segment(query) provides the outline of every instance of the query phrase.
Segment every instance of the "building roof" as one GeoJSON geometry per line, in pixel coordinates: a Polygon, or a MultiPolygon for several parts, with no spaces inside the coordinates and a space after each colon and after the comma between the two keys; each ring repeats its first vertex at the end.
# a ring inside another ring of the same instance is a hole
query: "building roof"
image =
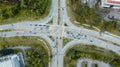
{"type": "Polygon", "coordinates": [[[24,62],[24,59],[23,61],[21,56],[19,56],[23,53],[19,53],[18,55],[14,54],[15,55],[11,55],[5,56],[0,58],[0,67],[24,67],[24,66],[22,62],[24,62]]]}
{"type": "Polygon", "coordinates": [[[14,56],[7,56],[0,58],[0,67],[20,67],[20,64],[18,60],[17,55],[12,55],[14,56]]]}
{"type": "Polygon", "coordinates": [[[120,9],[120,0],[101,0],[101,7],[109,7],[115,9],[120,9]]]}
{"type": "Polygon", "coordinates": [[[0,62],[0,67],[13,67],[11,60],[7,59],[9,60],[0,59],[2,62],[0,62]]]}
{"type": "Polygon", "coordinates": [[[119,4],[120,4],[120,0],[107,0],[108,3],[119,4]]]}

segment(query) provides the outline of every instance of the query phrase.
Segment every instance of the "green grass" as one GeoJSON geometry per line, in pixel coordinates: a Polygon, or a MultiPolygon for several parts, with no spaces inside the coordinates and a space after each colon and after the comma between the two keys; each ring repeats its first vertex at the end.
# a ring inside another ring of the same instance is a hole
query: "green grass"
{"type": "Polygon", "coordinates": [[[13,30],[8,29],[6,30],[0,30],[0,32],[8,32],[13,30]]]}
{"type": "MultiPolygon", "coordinates": [[[[21,46],[19,45],[28,46],[26,45],[30,46],[34,46],[39,47],[40,46],[44,46],[44,43],[43,42],[38,40],[38,39],[42,39],[43,40],[42,38],[38,37],[31,37],[33,36],[29,37],[24,37],[26,36],[19,37],[18,36],[14,37],[2,38],[0,38],[0,46],[4,46],[1,48],[0,49],[8,47],[6,46],[9,45],[10,47],[15,46],[21,46]],[[35,44],[37,45],[34,45],[35,44]]],[[[45,44],[48,44],[45,40],[43,41],[47,43],[45,44]]]]}
{"type": "Polygon", "coordinates": [[[64,46],[69,42],[73,40],[69,38],[68,38],[63,38],[63,46],[64,46]]]}
{"type": "Polygon", "coordinates": [[[49,24],[53,24],[53,20],[51,20],[47,23],[49,24]]]}
{"type": "Polygon", "coordinates": [[[85,45],[79,45],[81,44],[77,45],[73,47],[69,50],[67,52],[65,57],[63,58],[65,59],[64,62],[64,66],[67,67],[75,67],[77,62],[77,59],[82,58],[87,58],[95,60],[103,61],[107,63],[109,63],[113,66],[111,67],[119,67],[120,65],[119,61],[120,63],[120,57],[119,59],[120,56],[113,52],[109,50],[98,47],[85,45]]]}

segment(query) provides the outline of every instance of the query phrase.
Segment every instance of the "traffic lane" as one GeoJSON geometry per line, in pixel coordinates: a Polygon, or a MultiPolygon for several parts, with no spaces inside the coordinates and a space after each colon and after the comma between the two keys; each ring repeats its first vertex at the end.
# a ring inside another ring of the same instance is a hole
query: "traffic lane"
{"type": "Polygon", "coordinates": [[[110,50],[111,50],[120,55],[120,47],[114,45],[110,43],[108,43],[104,41],[91,37],[88,37],[90,38],[78,40],[74,40],[70,42],[67,44],[66,45],[62,50],[62,51],[64,55],[66,51],[72,47],[77,44],[88,45],[92,45],[104,48],[110,50]],[[91,41],[92,39],[92,43],[91,41]]]}
{"type": "Polygon", "coordinates": [[[71,27],[65,27],[65,30],[70,30],[74,32],[78,32],[82,34],[92,36],[96,38],[98,38],[112,42],[118,44],[120,44],[120,39],[106,34],[102,33],[92,30],[88,30],[83,28],[71,27]]]}

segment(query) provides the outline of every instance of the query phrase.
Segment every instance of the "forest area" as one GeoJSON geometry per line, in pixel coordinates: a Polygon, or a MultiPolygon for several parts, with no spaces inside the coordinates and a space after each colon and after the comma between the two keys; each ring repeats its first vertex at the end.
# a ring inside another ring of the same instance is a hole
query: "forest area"
{"type": "Polygon", "coordinates": [[[0,24],[3,24],[15,22],[25,20],[36,20],[41,18],[49,13],[51,2],[51,0],[0,0],[0,24]]]}

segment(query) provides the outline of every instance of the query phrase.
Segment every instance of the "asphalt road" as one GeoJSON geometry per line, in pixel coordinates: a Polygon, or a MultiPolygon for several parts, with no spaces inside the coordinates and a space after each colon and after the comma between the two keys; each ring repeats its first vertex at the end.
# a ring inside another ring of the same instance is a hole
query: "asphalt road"
{"type": "Polygon", "coordinates": [[[115,35],[115,36],[104,33],[100,33],[100,32],[83,28],[74,26],[67,15],[66,6],[65,0],[60,0],[60,20],[58,24],[58,2],[59,4],[58,0],[52,0],[52,4],[50,12],[47,17],[44,18],[40,20],[34,21],[26,21],[15,23],[3,25],[0,25],[0,30],[11,30],[7,32],[0,32],[0,37],[7,37],[24,36],[36,36],[44,38],[49,44],[51,48],[52,52],[52,56],[51,65],[48,66],[51,67],[63,67],[63,64],[64,56],[67,50],[68,50],[77,44],[82,44],[93,45],[104,48],[110,50],[114,51],[115,52],[120,55],[120,47],[116,45],[112,44],[115,43],[119,45],[120,45],[120,37],[115,35]],[[62,46],[63,44],[63,37],[72,39],[74,40],[68,43],[64,46],[62,46]],[[53,18],[53,23],[51,24],[47,24],[52,20],[53,18]],[[64,26],[64,24],[67,24],[67,26],[64,26]],[[52,38],[48,37],[51,36],[52,36],[52,38]]]}

